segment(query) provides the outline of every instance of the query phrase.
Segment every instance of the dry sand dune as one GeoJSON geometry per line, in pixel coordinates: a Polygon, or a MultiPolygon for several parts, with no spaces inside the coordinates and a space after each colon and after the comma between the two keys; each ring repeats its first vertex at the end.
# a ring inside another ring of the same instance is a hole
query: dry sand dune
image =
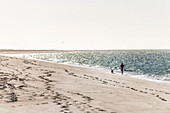
{"type": "Polygon", "coordinates": [[[93,69],[79,67],[38,61],[18,58],[1,56],[0,59],[0,112],[3,113],[56,113],[60,112],[71,113],[104,113],[102,112],[111,113],[170,113],[170,85],[168,84],[159,83],[143,80],[133,78],[109,73],[93,69]]]}

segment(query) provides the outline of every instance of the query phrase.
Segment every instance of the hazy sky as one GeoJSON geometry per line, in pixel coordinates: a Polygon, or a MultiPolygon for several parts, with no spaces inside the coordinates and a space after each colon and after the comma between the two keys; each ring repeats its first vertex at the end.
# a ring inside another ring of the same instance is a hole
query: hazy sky
{"type": "Polygon", "coordinates": [[[0,49],[170,49],[170,0],[0,0],[0,49]]]}

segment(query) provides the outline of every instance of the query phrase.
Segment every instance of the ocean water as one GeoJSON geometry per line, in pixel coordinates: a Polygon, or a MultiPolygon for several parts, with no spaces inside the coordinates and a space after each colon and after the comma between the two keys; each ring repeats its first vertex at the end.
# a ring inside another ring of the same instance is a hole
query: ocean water
{"type": "Polygon", "coordinates": [[[104,69],[107,71],[109,70],[110,72],[110,68],[114,68],[114,73],[116,73],[120,74],[120,65],[122,62],[125,66],[125,71],[124,75],[140,76],[144,76],[148,78],[159,80],[170,80],[170,50],[110,50],[106,51],[102,50],[104,51],[76,51],[72,52],[56,53],[27,54],[17,55],[19,57],[34,59],[49,61],[58,63],[62,63],[74,65],[85,66],[97,68],[104,69]]]}

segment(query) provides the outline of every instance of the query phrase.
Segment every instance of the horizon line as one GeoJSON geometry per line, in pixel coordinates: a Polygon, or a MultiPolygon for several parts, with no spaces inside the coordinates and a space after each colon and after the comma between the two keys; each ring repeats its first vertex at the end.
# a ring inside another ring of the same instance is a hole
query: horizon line
{"type": "Polygon", "coordinates": [[[0,49],[0,51],[84,51],[97,50],[101,51],[114,50],[170,50],[170,49],[166,48],[160,48],[152,49],[154,48],[150,49],[145,49],[147,48],[143,49],[140,48],[136,49],[126,49],[122,48],[124,49],[0,49]]]}

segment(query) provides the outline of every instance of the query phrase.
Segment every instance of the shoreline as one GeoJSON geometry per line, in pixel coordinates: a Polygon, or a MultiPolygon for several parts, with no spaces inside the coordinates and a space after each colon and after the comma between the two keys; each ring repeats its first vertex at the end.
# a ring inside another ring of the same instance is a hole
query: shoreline
{"type": "Polygon", "coordinates": [[[146,113],[155,112],[164,113],[168,113],[170,109],[169,105],[170,103],[170,92],[169,90],[170,84],[165,84],[148,81],[140,79],[140,80],[131,77],[114,74],[110,74],[96,69],[73,66],[40,61],[27,59],[4,56],[0,56],[1,62],[0,69],[0,80],[1,78],[0,87],[0,96],[1,100],[0,104],[1,108],[0,111],[4,113],[11,113],[14,111],[16,113],[43,112],[41,113],[56,112],[73,112],[71,113],[77,112],[81,113],[88,112],[104,112],[109,113],[113,112],[120,113],[134,113],[139,112],[146,113]]]}
{"type": "MultiPolygon", "coordinates": [[[[62,62],[62,63],[55,61],[57,62],[53,61],[50,61],[38,59],[30,58],[26,58],[28,59],[40,61],[52,63],[57,64],[63,64],[65,65],[79,67],[87,68],[91,69],[90,68],[98,70],[105,72],[110,73],[110,70],[106,68],[99,66],[94,66],[84,65],[86,64],[82,65],[78,64],[73,64],[69,62],[62,62]]],[[[170,84],[170,80],[168,79],[169,80],[164,79],[160,79],[152,78],[147,77],[147,75],[134,75],[127,72],[125,72],[123,76],[128,76],[134,78],[136,78],[140,80],[141,78],[141,80],[145,80],[154,82],[161,83],[170,84]]],[[[52,54],[49,52],[50,53],[45,53],[47,51],[44,51],[44,53],[43,52],[41,53],[23,53],[17,54],[19,53],[9,54],[0,54],[1,55],[19,58],[23,58],[22,57],[14,56],[16,55],[20,55],[18,56],[23,55],[31,54],[29,55],[36,54],[52,54]]],[[[121,73],[117,73],[119,72],[113,74],[117,74],[121,76],[121,73]]],[[[61,51],[59,52],[55,52],[53,53],[58,53],[63,52],[65,51],[61,51]]],[[[69,52],[74,52],[72,51],[66,51],[69,52]]]]}

